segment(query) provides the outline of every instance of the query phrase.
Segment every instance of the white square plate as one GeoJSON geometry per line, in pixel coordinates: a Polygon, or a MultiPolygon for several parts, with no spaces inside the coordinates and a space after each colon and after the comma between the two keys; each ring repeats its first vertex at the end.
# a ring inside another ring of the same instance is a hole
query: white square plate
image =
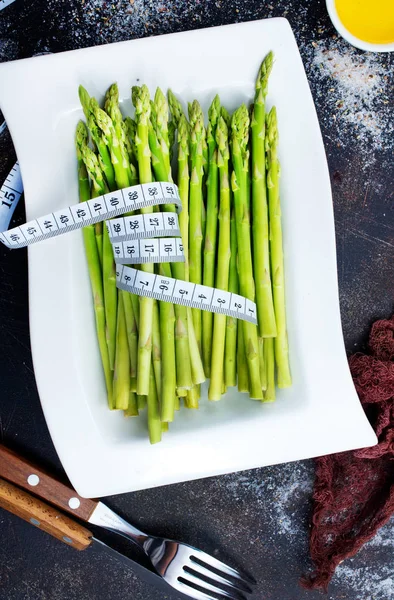
{"type": "Polygon", "coordinates": [[[287,20],[273,19],[120,43],[13,62],[0,65],[0,104],[13,136],[25,184],[27,219],[31,219],[78,202],[74,141],[75,126],[82,113],[77,96],[80,82],[99,99],[112,82],[118,82],[125,112],[131,111],[130,89],[133,84],[145,82],[153,93],[157,84],[164,90],[170,88],[184,100],[199,99],[205,109],[217,91],[228,110],[253,99],[254,82],[260,63],[268,51],[273,49],[276,59],[269,86],[268,106],[277,105],[280,133],[281,184],[286,270],[287,302],[291,365],[294,383],[291,389],[278,391],[276,404],[263,405],[232,389],[220,403],[208,403],[205,392],[200,411],[182,410],[161,443],[150,447],[143,419],[125,419],[122,413],[108,411],[95,332],[90,287],[80,230],[29,248],[30,329],[35,372],[42,405],[56,449],[72,483],[81,495],[91,497],[113,494],[373,445],[377,440],[364,415],[351,380],[342,337],[338,299],[333,211],[327,165],[317,117],[298,49],[287,20]]]}

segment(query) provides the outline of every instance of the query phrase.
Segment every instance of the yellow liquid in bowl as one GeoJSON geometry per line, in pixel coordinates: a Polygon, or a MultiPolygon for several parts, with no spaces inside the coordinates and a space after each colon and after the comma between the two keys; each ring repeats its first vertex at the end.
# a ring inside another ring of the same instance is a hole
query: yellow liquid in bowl
{"type": "Polygon", "coordinates": [[[394,42],[394,0],[335,0],[336,9],[340,20],[350,33],[361,40],[371,43],[382,44],[394,42]]]}

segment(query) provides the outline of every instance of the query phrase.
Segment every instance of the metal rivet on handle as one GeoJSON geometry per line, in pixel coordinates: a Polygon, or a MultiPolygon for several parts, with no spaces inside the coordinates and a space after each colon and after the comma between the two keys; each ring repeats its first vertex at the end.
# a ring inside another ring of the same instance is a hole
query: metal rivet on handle
{"type": "Polygon", "coordinates": [[[32,486],[36,486],[40,483],[40,479],[38,475],[34,474],[32,474],[28,476],[27,480],[28,484],[32,486]]]}
{"type": "Polygon", "coordinates": [[[73,540],[70,538],[66,536],[63,536],[63,540],[67,543],[69,544],[73,544],[73,540]]]}
{"type": "Polygon", "coordinates": [[[34,525],[36,526],[40,526],[40,521],[38,521],[38,520],[34,518],[30,518],[30,522],[34,525]]]}
{"type": "Polygon", "coordinates": [[[80,506],[80,501],[78,498],[74,497],[73,497],[69,499],[68,504],[71,509],[78,509],[80,506]]]}

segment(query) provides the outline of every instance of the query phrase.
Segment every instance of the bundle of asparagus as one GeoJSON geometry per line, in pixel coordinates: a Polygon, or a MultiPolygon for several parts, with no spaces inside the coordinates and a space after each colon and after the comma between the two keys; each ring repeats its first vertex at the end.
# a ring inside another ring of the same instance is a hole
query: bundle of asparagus
{"type": "MultiPolygon", "coordinates": [[[[102,223],[85,227],[83,233],[94,303],[97,333],[110,408],[123,410],[126,416],[137,416],[146,406],[150,442],[158,442],[183,401],[185,408],[198,408],[201,384],[210,376],[209,400],[219,400],[229,387],[238,385],[238,389],[263,402],[275,400],[275,375],[279,387],[291,386],[286,325],[281,217],[279,189],[278,132],[275,107],[266,115],[265,102],[273,58],[271,52],[263,61],[257,78],[254,101],[249,111],[243,104],[230,116],[216,95],[209,109],[207,128],[200,104],[195,100],[188,105],[188,119],[177,97],[169,90],[167,99],[159,87],[151,100],[147,86],[132,87],[132,100],[135,110],[134,120],[121,114],[117,84],[113,84],[106,93],[103,107],[80,85],[79,93],[86,120],[78,123],[76,137],[80,202],[135,184],[162,181],[172,182],[174,173],[183,207],[179,220],[186,262],[140,264],[141,271],[193,282],[240,294],[257,304],[258,325],[226,316],[136,295],[117,289],[114,257],[107,229],[102,223]]],[[[163,205],[162,211],[174,211],[173,205],[163,205]]],[[[153,212],[159,209],[150,207],[140,212],[153,212]]]]}

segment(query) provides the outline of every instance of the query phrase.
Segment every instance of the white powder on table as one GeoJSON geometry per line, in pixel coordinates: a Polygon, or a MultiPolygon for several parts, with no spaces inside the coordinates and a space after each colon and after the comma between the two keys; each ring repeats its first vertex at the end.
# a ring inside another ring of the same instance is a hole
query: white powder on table
{"type": "Polygon", "coordinates": [[[320,119],[327,130],[327,134],[339,147],[347,147],[354,144],[356,140],[365,157],[365,166],[371,163],[372,155],[368,162],[368,153],[372,154],[376,151],[394,147],[394,128],[392,60],[388,55],[373,53],[362,53],[335,36],[332,38],[306,44],[301,48],[308,74],[312,83],[312,90],[320,108],[320,119]],[[330,136],[330,129],[334,134],[330,136]]]}

